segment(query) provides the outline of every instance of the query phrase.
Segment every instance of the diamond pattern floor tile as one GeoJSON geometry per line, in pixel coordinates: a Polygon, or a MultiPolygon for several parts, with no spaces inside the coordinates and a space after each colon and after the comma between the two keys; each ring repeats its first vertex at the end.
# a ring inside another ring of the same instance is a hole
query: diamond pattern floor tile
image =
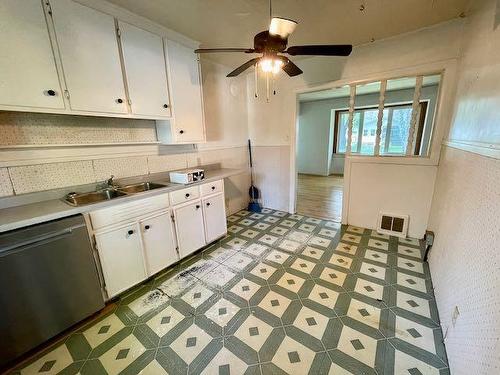
{"type": "Polygon", "coordinates": [[[272,361],[275,365],[284,371],[289,374],[304,374],[308,373],[315,355],[313,351],[296,341],[286,336],[273,358],[272,361]]]}
{"type": "Polygon", "coordinates": [[[41,353],[18,372],[23,374],[42,373],[134,373],[153,374],[179,373],[230,374],[239,373],[262,374],[313,374],[433,374],[448,373],[445,351],[428,267],[423,261],[419,240],[401,239],[354,226],[342,226],[338,223],[264,208],[261,213],[251,213],[244,210],[228,217],[228,236],[212,244],[197,255],[172,269],[130,292],[120,302],[117,310],[72,334],[65,342],[47,353],[41,353]]]}

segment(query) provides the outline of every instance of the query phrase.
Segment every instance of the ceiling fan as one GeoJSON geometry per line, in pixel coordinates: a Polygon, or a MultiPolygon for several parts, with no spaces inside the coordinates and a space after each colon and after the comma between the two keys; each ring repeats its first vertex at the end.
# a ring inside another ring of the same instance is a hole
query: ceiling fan
{"type": "Polygon", "coordinates": [[[248,61],[235,69],[226,76],[233,77],[237,76],[252,66],[259,66],[264,73],[278,74],[281,69],[291,77],[299,75],[304,72],[288,58],[282,54],[294,56],[302,55],[315,56],[349,56],[352,50],[352,45],[304,45],[287,47],[289,35],[294,31],[297,25],[296,21],[279,17],[272,17],[272,6],[270,1],[270,16],[271,20],[269,30],[262,31],[254,36],[254,48],[208,48],[196,49],[195,53],[237,52],[250,54],[254,53],[262,55],[248,61]]]}

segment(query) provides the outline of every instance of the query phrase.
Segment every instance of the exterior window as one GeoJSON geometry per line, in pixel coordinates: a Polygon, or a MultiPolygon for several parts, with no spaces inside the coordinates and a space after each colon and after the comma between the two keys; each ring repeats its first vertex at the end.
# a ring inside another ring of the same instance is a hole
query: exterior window
{"type": "MultiPolygon", "coordinates": [[[[405,103],[396,105],[386,105],[383,112],[380,146],[380,155],[405,155],[412,112],[412,103],[405,103]]],[[[351,153],[363,155],[374,155],[374,149],[376,141],[376,133],[378,118],[378,107],[370,107],[366,108],[354,109],[353,126],[351,142],[351,153]]],[[[335,152],[340,153],[345,153],[347,140],[348,114],[347,110],[335,111],[335,152]]],[[[414,155],[420,155],[420,146],[426,119],[427,107],[427,102],[423,100],[420,104],[420,116],[417,126],[415,130],[416,136],[414,155]]]]}

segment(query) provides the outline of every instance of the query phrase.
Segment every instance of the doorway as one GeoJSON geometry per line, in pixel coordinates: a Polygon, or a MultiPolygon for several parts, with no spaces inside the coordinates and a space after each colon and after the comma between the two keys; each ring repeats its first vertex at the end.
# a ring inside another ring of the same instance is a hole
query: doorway
{"type": "Polygon", "coordinates": [[[318,176],[298,173],[297,182],[297,213],[309,216],[341,222],[342,210],[343,186],[343,175],[318,176]]]}
{"type": "Polygon", "coordinates": [[[342,87],[337,89],[298,94],[298,106],[296,156],[297,185],[296,192],[296,213],[341,222],[343,201],[345,150],[338,147],[338,142],[343,140],[339,139],[339,133],[337,110],[349,108],[349,87],[342,87]]]}

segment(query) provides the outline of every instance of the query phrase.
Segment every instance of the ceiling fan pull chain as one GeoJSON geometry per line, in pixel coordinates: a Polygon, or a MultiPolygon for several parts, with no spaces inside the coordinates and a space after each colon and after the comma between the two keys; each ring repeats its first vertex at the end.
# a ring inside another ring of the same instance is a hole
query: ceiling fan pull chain
{"type": "Polygon", "coordinates": [[[254,87],[255,85],[255,94],[254,92],[255,98],[258,98],[258,64],[256,64],[255,67],[255,75],[254,73],[255,82],[254,87]]]}
{"type": "Polygon", "coordinates": [[[270,99],[270,81],[269,72],[266,72],[266,102],[269,103],[270,99]]]}

